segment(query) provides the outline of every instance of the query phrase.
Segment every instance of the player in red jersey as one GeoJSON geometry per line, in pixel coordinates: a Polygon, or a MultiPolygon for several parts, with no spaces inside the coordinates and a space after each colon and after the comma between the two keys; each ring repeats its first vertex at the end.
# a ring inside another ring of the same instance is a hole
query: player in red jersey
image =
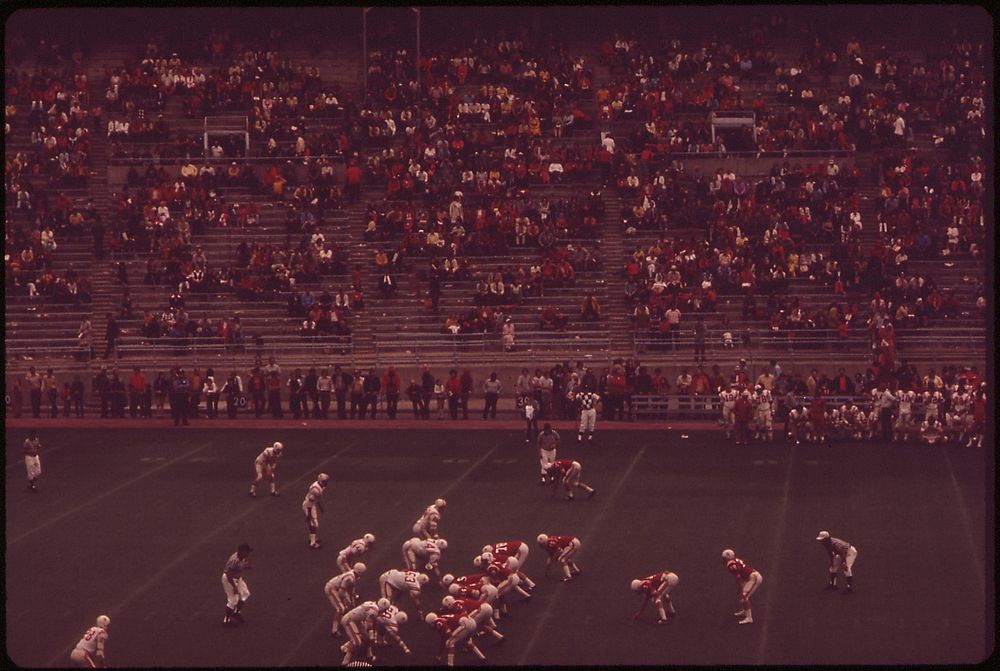
{"type": "Polygon", "coordinates": [[[555,496],[557,486],[560,481],[567,492],[566,500],[570,501],[574,500],[572,488],[576,487],[588,492],[588,498],[593,498],[596,493],[595,489],[580,480],[580,475],[582,471],[582,467],[580,463],[573,460],[566,459],[562,460],[557,460],[548,468],[547,473],[553,484],[553,496],[555,496]]]}
{"type": "Polygon", "coordinates": [[[752,617],[750,597],[758,588],[762,582],[762,575],[742,559],[735,556],[734,550],[726,549],[722,554],[726,569],[735,576],[739,586],[738,600],[742,609],[733,614],[742,617],[738,624],[749,624],[753,622],[752,617]]]}
{"type": "Polygon", "coordinates": [[[520,579],[515,570],[516,562],[512,557],[502,561],[494,560],[489,553],[484,553],[483,557],[488,582],[497,588],[499,599],[498,602],[497,617],[507,614],[507,604],[506,595],[512,591],[516,591],[523,596],[526,601],[531,599],[532,595],[520,586],[520,579]]]}
{"type": "Polygon", "coordinates": [[[658,610],[660,616],[656,624],[665,624],[669,622],[668,613],[670,617],[674,616],[675,612],[669,592],[679,581],[677,574],[667,571],[662,571],[640,579],[636,579],[631,582],[631,590],[643,593],[643,600],[638,610],[633,615],[630,621],[635,622],[644,610],[651,597],[658,610]],[[666,600],[666,609],[664,604],[666,600]]]}
{"type": "Polygon", "coordinates": [[[573,554],[578,550],[581,544],[580,540],[576,537],[563,535],[549,536],[541,533],[537,538],[538,543],[548,554],[546,561],[545,575],[547,576],[553,559],[557,560],[562,567],[564,574],[563,582],[571,581],[572,577],[581,573],[579,568],[572,559],[573,554]]]}
{"type": "Polygon", "coordinates": [[[489,545],[483,546],[483,553],[491,552],[496,560],[503,560],[508,558],[512,558],[517,562],[516,571],[522,585],[529,591],[534,589],[535,583],[521,570],[525,562],[529,552],[529,547],[523,540],[514,540],[499,542],[489,545]]]}
{"type": "Polygon", "coordinates": [[[441,583],[443,587],[449,590],[449,593],[454,594],[453,588],[460,589],[479,590],[483,585],[488,584],[486,573],[477,573],[456,577],[452,574],[445,574],[442,578],[441,583]]]}
{"type": "Polygon", "coordinates": [[[488,632],[498,641],[503,641],[505,637],[497,631],[493,617],[493,608],[487,601],[468,597],[457,597],[447,594],[442,600],[442,609],[446,612],[456,612],[461,613],[473,619],[481,632],[488,632]]]}
{"type": "MultiPolygon", "coordinates": [[[[466,648],[473,652],[481,660],[485,660],[485,656],[470,637],[477,627],[473,619],[460,613],[428,613],[425,620],[443,639],[443,651],[447,656],[447,665],[452,668],[454,664],[455,651],[457,644],[467,639],[466,648]]],[[[441,660],[442,656],[438,654],[437,659],[441,660]]]]}

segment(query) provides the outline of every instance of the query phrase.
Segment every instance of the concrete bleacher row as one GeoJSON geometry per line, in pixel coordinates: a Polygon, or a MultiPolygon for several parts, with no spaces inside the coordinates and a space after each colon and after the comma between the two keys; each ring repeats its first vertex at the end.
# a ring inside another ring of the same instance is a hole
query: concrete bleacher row
{"type": "MultiPolygon", "coordinates": [[[[362,270],[367,306],[352,315],[351,351],[358,356],[392,356],[393,351],[431,357],[438,348],[444,355],[474,360],[489,348],[502,355],[499,333],[467,338],[468,348],[455,337],[440,333],[445,315],[470,309],[475,280],[444,283],[438,314],[428,315],[419,298],[426,285],[411,269],[420,266],[420,259],[410,259],[411,270],[399,277],[397,296],[385,300],[376,293],[372,256],[382,243],[366,243],[361,235],[364,227],[364,197],[362,202],[328,214],[321,231],[345,251],[348,270],[362,270]]],[[[519,349],[558,348],[560,339],[576,347],[627,354],[647,345],[632,332],[616,269],[621,267],[637,240],[623,238],[615,207],[606,207],[598,249],[605,263],[602,272],[579,272],[576,288],[547,290],[544,297],[527,299],[514,313],[519,349]],[[544,305],[557,305],[572,321],[566,333],[536,332],[537,309],[544,305]],[[603,319],[597,328],[571,319],[587,291],[593,291],[602,305],[603,319]]],[[[93,260],[88,240],[65,240],[53,260],[57,269],[71,262],[94,284],[96,300],[88,312],[85,306],[49,308],[43,302],[8,298],[8,343],[17,351],[30,345],[36,359],[45,349],[37,343],[48,341],[75,352],[75,331],[87,313],[94,323],[94,346],[103,350],[104,312],[115,310],[123,288],[115,282],[111,260],[93,260]]],[[[300,320],[286,317],[285,295],[261,302],[240,301],[228,293],[189,296],[188,310],[195,318],[240,315],[246,332],[261,335],[266,347],[293,346],[298,337],[292,335],[300,320]]],[[[261,201],[261,224],[252,231],[212,230],[193,241],[204,248],[212,268],[232,261],[234,248],[243,238],[285,244],[284,208],[270,205],[268,199],[233,190],[229,199],[252,199],[261,201]]],[[[146,254],[127,259],[135,317],[121,322],[126,331],[122,349],[130,358],[155,349],[131,341],[144,309],[165,308],[173,287],[141,285],[146,254]]],[[[927,272],[940,286],[954,289],[964,307],[972,307],[975,297],[963,276],[983,276],[982,264],[959,259],[951,269],[936,261],[910,261],[908,274],[927,272]]],[[[596,145],[600,127],[619,137],[627,135],[631,121],[595,124],[594,131],[575,130],[571,136],[554,142],[567,146],[596,145]]],[[[812,310],[823,310],[833,297],[818,285],[796,280],[789,292],[812,310]]],[[[742,321],[738,297],[720,296],[718,314],[728,316],[735,332],[747,326],[764,337],[766,324],[742,321]]],[[[473,277],[497,264],[517,267],[538,258],[537,251],[501,259],[470,257],[473,277]]],[[[531,191],[566,196],[601,188],[595,169],[593,178],[531,191]]],[[[345,47],[330,45],[316,55],[324,73],[331,67],[340,67],[337,77],[351,69],[338,66],[345,47]]],[[[199,121],[180,118],[180,106],[172,102],[166,108],[173,131],[196,131],[199,121]]],[[[764,73],[744,86],[747,94],[763,92],[771,105],[774,77],[764,73]]],[[[348,283],[347,275],[325,278],[321,288],[335,289],[348,283]]],[[[973,317],[952,324],[969,328],[970,339],[983,322],[973,317]]],[[[594,90],[604,77],[622,74],[617,69],[597,68],[594,90]]],[[[874,239],[873,215],[866,213],[865,240],[874,239]]],[[[376,185],[365,187],[365,194],[379,199],[384,191],[376,185]]],[[[982,337],[966,351],[978,358],[982,337]]],[[[81,200],[93,189],[67,190],[81,200]]],[[[669,235],[698,234],[697,229],[667,231],[669,235]]],[[[23,138],[10,137],[6,151],[12,151],[23,138]]],[[[909,336],[907,342],[924,344],[923,337],[909,336]]],[[[768,168],[773,161],[764,156],[758,163],[768,168]]],[[[871,184],[865,184],[866,199],[873,195],[871,184]]],[[[496,124],[469,124],[489,129],[496,124]]],[[[115,191],[117,186],[101,186],[104,191],[115,191]]],[[[935,338],[926,338],[929,353],[935,338]]],[[[303,358],[308,356],[308,345],[303,343],[303,358]]]]}

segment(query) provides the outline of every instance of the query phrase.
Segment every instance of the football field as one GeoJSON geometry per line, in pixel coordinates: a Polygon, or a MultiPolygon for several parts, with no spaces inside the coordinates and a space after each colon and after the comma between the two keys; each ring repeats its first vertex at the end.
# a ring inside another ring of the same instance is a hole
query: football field
{"type": "MultiPolygon", "coordinates": [[[[377,535],[358,591],[363,599],[376,598],[378,574],[403,565],[400,548],[423,509],[440,496],[448,500],[440,528],[448,543],[441,570],[459,575],[476,572],[471,560],[484,544],[520,538],[532,547],[524,570],[539,583],[530,602],[515,601],[499,626],[507,641],[480,639],[486,663],[459,651],[459,664],[945,664],[978,662],[992,651],[994,630],[993,477],[982,449],[879,444],[732,446],[715,431],[618,431],[601,424],[593,444],[578,446],[568,427],[558,457],[577,459],[597,496],[568,503],[538,484],[538,458],[519,431],[338,429],[334,423],[323,429],[41,429],[43,473],[37,494],[27,491],[21,448],[26,430],[6,428],[6,652],[21,667],[67,666],[72,647],[99,613],[113,618],[107,648],[111,666],[263,667],[337,665],[343,654],[329,633],[332,610],[322,590],[335,572],[336,551],[367,531],[377,535]],[[254,547],[244,627],[229,629],[221,625],[226,600],[219,579],[227,559],[243,541],[254,547]],[[672,594],[678,617],[659,627],[652,606],[635,626],[627,622],[641,598],[629,590],[629,581],[668,568],[680,576],[672,594]],[[858,547],[853,595],[825,591],[827,562],[815,536],[822,528],[858,547]],[[581,576],[569,583],[543,578],[544,553],[533,540],[540,532],[578,536],[581,576]],[[719,553],[728,546],[763,574],[763,584],[753,598],[754,625],[737,626],[736,581],[726,571],[719,553]],[[255,455],[276,439],[286,446],[277,472],[281,497],[247,497],[255,455]],[[301,505],[306,489],[321,470],[331,474],[319,533],[324,549],[310,550],[301,505]]],[[[377,664],[434,664],[440,639],[403,600],[411,618],[400,630],[413,655],[385,648],[377,664]]],[[[436,588],[424,594],[424,611],[435,610],[443,593],[436,588]]]]}

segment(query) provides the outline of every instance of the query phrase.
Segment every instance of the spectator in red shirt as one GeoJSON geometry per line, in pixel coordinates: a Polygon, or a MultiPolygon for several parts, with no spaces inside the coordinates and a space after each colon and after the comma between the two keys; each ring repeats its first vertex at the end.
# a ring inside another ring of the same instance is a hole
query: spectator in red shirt
{"type": "Polygon", "coordinates": [[[449,376],[445,384],[445,391],[451,418],[454,420],[458,419],[458,409],[462,391],[462,385],[456,369],[449,370],[449,376]]]}
{"type": "Polygon", "coordinates": [[[141,404],[146,387],[146,381],[144,375],[139,367],[135,367],[129,383],[129,407],[130,417],[135,418],[138,410],[141,404]]]}

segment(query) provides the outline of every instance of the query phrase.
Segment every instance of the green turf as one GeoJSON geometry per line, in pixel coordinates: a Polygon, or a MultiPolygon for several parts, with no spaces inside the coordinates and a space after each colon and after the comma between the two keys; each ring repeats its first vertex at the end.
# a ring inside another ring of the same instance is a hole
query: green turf
{"type": "MultiPolygon", "coordinates": [[[[516,603],[500,626],[508,642],[482,645],[490,664],[957,663],[984,659],[989,639],[993,565],[987,565],[986,500],[983,450],[880,445],[732,447],[711,432],[600,432],[593,446],[566,445],[560,454],[582,462],[584,479],[599,489],[594,501],[562,502],[537,484],[537,459],[518,432],[185,430],[42,430],[44,472],[37,495],[26,491],[19,449],[24,433],[8,429],[6,484],[7,653],[24,666],[65,666],[73,644],[100,611],[113,616],[108,656],[114,666],[309,666],[337,664],[341,655],[328,633],[331,610],[322,592],[339,548],[368,530],[378,537],[360,593],[375,597],[379,572],[401,565],[400,546],[423,507],[441,495],[448,499],[442,534],[450,541],[441,565],[455,574],[472,572],[471,558],[487,542],[520,537],[533,547],[526,568],[539,584],[531,604],[516,603]],[[255,547],[245,628],[222,629],[221,571],[228,555],[244,540],[255,547]],[[667,567],[681,576],[674,593],[677,621],[657,628],[653,609],[634,627],[626,622],[640,598],[628,590],[629,580],[667,567]],[[812,537],[823,527],[858,546],[855,595],[825,593],[825,558],[812,537]],[[543,556],[532,540],[539,532],[576,534],[584,542],[577,561],[585,573],[571,584],[542,579],[543,556]],[[731,546],[765,576],[754,602],[755,625],[738,628],[733,615],[736,587],[718,555],[731,546]],[[282,498],[247,498],[254,455],[276,438],[287,445],[278,475],[282,498]],[[320,532],[325,549],[310,551],[300,505],[307,485],[321,469],[333,477],[320,532]]],[[[401,632],[415,654],[384,653],[385,663],[433,664],[438,640],[413,614],[401,632]]]]}

